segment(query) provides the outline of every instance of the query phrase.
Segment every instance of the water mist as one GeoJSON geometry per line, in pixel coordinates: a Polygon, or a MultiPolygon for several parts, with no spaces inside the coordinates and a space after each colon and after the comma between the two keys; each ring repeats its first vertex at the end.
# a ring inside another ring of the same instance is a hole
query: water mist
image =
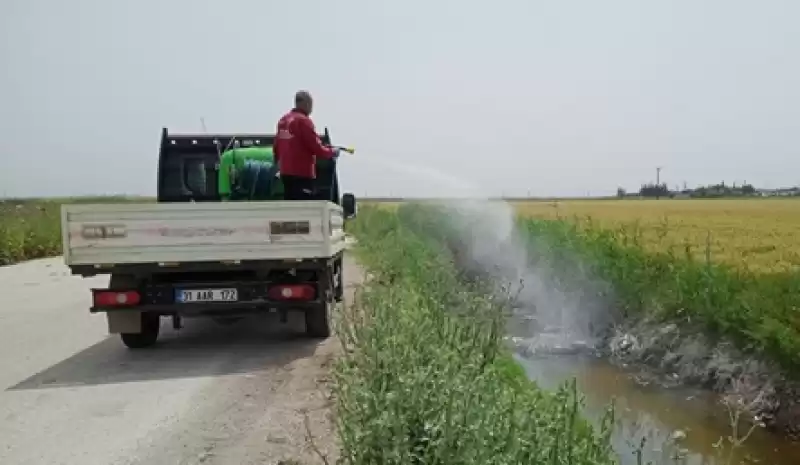
{"type": "Polygon", "coordinates": [[[593,276],[592,271],[576,257],[558,258],[545,238],[531,237],[521,233],[516,223],[513,207],[505,201],[492,199],[475,185],[453,176],[427,167],[413,166],[380,159],[372,160],[413,176],[417,185],[426,180],[425,187],[434,187],[439,199],[436,203],[442,207],[458,236],[455,242],[460,250],[453,251],[459,256],[465,258],[469,267],[490,278],[496,291],[514,298],[514,311],[509,330],[518,343],[523,345],[526,352],[538,352],[571,351],[594,346],[598,342],[599,330],[607,326],[609,315],[609,286],[593,276]]]}

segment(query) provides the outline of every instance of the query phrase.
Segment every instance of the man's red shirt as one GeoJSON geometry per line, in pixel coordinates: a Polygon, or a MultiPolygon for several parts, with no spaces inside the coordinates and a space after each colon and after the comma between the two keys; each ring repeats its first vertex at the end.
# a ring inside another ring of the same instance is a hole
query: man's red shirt
{"type": "Polygon", "coordinates": [[[328,159],[333,157],[334,153],[333,149],[323,146],[312,121],[302,110],[295,108],[280,118],[277,127],[276,139],[273,148],[275,158],[278,164],[279,170],[282,175],[289,175],[314,179],[316,175],[316,156],[328,159]]]}

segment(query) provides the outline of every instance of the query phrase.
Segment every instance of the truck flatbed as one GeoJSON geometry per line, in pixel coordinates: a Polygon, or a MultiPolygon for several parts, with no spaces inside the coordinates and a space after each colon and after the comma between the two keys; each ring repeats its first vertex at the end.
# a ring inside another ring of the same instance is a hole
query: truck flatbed
{"type": "Polygon", "coordinates": [[[303,260],[334,257],[344,249],[343,214],[340,206],[328,201],[271,201],[264,202],[135,203],[129,204],[89,204],[63,205],[62,210],[62,225],[65,263],[77,274],[91,275],[107,267],[149,264],[173,267],[192,263],[282,260],[303,260]]]}

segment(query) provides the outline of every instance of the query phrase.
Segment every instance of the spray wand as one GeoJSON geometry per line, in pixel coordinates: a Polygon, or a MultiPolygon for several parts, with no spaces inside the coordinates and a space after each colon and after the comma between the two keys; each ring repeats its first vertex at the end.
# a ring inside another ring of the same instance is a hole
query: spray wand
{"type": "Polygon", "coordinates": [[[331,146],[331,148],[346,152],[350,154],[354,154],[355,153],[355,149],[352,147],[351,147],[331,146]]]}
{"type": "MultiPolygon", "coordinates": [[[[355,153],[355,149],[353,147],[331,146],[331,148],[351,154],[351,155],[355,153]]],[[[333,194],[333,188],[336,177],[337,170],[335,167],[331,172],[331,178],[330,182],[331,190],[331,194],[333,194]]],[[[339,203],[337,200],[335,203],[339,203]]]]}

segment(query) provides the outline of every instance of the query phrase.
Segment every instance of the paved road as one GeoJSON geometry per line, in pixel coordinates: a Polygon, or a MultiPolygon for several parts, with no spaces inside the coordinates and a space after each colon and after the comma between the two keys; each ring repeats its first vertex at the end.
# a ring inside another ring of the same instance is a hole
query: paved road
{"type": "MultiPolygon", "coordinates": [[[[28,465],[59,464],[101,465],[220,464],[279,463],[290,458],[305,464],[323,463],[308,442],[307,423],[317,449],[335,456],[327,390],[328,369],[337,349],[335,338],[316,342],[302,337],[302,315],[281,326],[276,318],[252,318],[224,328],[208,320],[188,320],[182,330],[173,332],[165,318],[158,349],[129,352],[116,337],[107,336],[104,316],[88,314],[89,287],[106,285],[107,277],[84,279],[70,276],[60,259],[45,259],[0,269],[0,464],[28,465]]],[[[345,270],[351,290],[360,280],[360,270],[349,260],[345,270]]]]}

